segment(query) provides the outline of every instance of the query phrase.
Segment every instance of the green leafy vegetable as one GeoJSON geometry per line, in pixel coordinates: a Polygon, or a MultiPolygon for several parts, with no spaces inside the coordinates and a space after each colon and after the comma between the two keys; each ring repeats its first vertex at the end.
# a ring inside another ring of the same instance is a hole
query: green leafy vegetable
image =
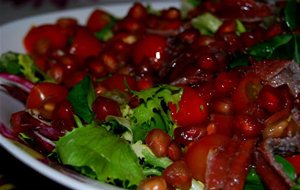
{"type": "Polygon", "coordinates": [[[246,178],[245,187],[244,185],[244,190],[263,190],[265,189],[263,184],[261,180],[257,174],[254,169],[250,169],[250,170],[246,178]]]}
{"type": "Polygon", "coordinates": [[[293,59],[298,63],[300,64],[300,46],[299,48],[300,40],[300,36],[296,34],[284,34],[275,37],[269,40],[255,45],[249,49],[249,54],[255,58],[259,60],[264,59],[293,59]]]}
{"type": "Polygon", "coordinates": [[[232,69],[236,67],[243,66],[247,66],[249,65],[248,56],[244,54],[240,54],[236,55],[234,59],[229,63],[229,68],[232,69]]]}
{"type": "Polygon", "coordinates": [[[96,37],[98,39],[105,42],[112,38],[113,36],[113,31],[112,29],[116,22],[116,18],[112,17],[111,18],[111,22],[110,22],[103,28],[99,31],[94,33],[94,34],[96,37]]]}
{"type": "Polygon", "coordinates": [[[141,140],[140,140],[135,143],[131,145],[132,149],[139,158],[144,161],[143,165],[144,165],[143,169],[143,173],[147,176],[156,175],[161,175],[163,169],[164,169],[169,166],[172,162],[168,157],[156,157],[151,150],[147,145],[143,144],[141,140]],[[151,167],[148,166],[151,165],[151,167]]]}
{"type": "Polygon", "coordinates": [[[95,98],[95,90],[94,90],[92,82],[89,76],[87,76],[83,79],[71,89],[67,97],[71,104],[76,114],[86,122],[91,123],[94,117],[94,113],[92,111],[92,103],[94,102],[95,98]]]}
{"type": "Polygon", "coordinates": [[[285,7],[284,12],[285,21],[288,27],[292,30],[293,30],[299,27],[300,25],[300,13],[298,5],[296,0],[288,0],[285,7]]]}
{"type": "Polygon", "coordinates": [[[275,157],[276,162],[277,162],[281,165],[283,170],[292,181],[294,181],[296,179],[296,175],[294,167],[285,159],[282,157],[278,155],[273,156],[275,157]]]}
{"type": "Polygon", "coordinates": [[[61,161],[64,165],[68,165],[74,167],[75,169],[88,176],[104,182],[115,184],[115,180],[120,181],[124,187],[130,187],[138,185],[140,181],[144,178],[144,176],[137,157],[131,148],[128,142],[121,138],[107,131],[104,126],[96,127],[91,125],[75,129],[59,139],[56,143],[56,148],[55,150],[58,154],[61,161]]]}
{"type": "Polygon", "coordinates": [[[137,92],[131,92],[140,99],[140,105],[131,111],[133,112],[129,116],[131,121],[133,136],[133,141],[142,140],[144,139],[148,131],[154,128],[160,128],[172,135],[173,131],[174,125],[168,112],[167,109],[165,109],[169,102],[176,104],[180,101],[182,93],[182,88],[178,87],[167,85],[160,86],[137,92]]]}
{"type": "Polygon", "coordinates": [[[202,34],[207,35],[213,35],[218,29],[222,24],[222,21],[218,18],[212,14],[210,13],[204,13],[192,19],[191,22],[192,26],[201,32],[202,34]]]}
{"type": "Polygon", "coordinates": [[[38,70],[38,69],[34,64],[33,60],[31,59],[29,55],[25,54],[18,53],[12,52],[7,52],[3,54],[2,54],[0,58],[0,72],[4,72],[12,74],[24,76],[27,79],[35,83],[35,82],[39,82],[41,80],[46,80],[44,79],[50,80],[49,77],[48,77],[38,70]]]}

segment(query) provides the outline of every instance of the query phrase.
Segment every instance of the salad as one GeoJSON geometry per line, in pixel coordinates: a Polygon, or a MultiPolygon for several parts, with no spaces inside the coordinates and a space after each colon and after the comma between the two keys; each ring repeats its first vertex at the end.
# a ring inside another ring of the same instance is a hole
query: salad
{"type": "Polygon", "coordinates": [[[0,85],[8,94],[24,103],[25,109],[12,114],[10,120],[12,130],[8,130],[0,124],[0,131],[3,136],[27,145],[45,156],[48,160],[62,165],[92,179],[127,189],[136,189],[140,190],[157,189],[161,190],[170,189],[194,190],[207,189],[281,189],[300,189],[300,66],[300,4],[296,0],[278,1],[228,0],[205,1],[187,0],[182,2],[182,7],[171,7],[159,10],[138,2],[133,3],[125,16],[120,18],[104,10],[98,8],[92,11],[84,24],[71,17],[61,17],[54,23],[48,23],[32,26],[24,36],[23,43],[26,53],[8,51],[0,56],[0,77],[10,81],[22,83],[25,88],[2,84],[0,85]]]}

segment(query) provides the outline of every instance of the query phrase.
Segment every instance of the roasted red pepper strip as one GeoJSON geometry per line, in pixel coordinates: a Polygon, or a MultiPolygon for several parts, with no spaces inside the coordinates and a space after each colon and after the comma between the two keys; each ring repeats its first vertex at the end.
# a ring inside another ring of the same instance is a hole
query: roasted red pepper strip
{"type": "Polygon", "coordinates": [[[224,147],[215,152],[210,153],[208,160],[208,164],[206,172],[205,182],[206,186],[206,189],[240,190],[243,189],[244,184],[248,171],[248,169],[251,163],[254,149],[256,143],[256,139],[249,139],[245,140],[235,137],[224,147]]]}
{"type": "Polygon", "coordinates": [[[268,190],[289,190],[290,188],[290,186],[286,182],[270,164],[266,161],[261,152],[257,151],[256,153],[255,151],[255,165],[257,174],[259,175],[266,186],[268,190]]]}

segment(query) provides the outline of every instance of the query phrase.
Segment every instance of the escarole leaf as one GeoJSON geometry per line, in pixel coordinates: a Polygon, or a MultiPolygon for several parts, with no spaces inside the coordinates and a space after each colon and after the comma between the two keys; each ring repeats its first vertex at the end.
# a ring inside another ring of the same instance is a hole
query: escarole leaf
{"type": "Polygon", "coordinates": [[[77,115],[87,123],[91,123],[94,117],[94,113],[92,111],[92,104],[94,101],[96,96],[95,93],[92,82],[89,76],[87,76],[84,78],[70,90],[68,95],[67,98],[70,102],[74,110],[76,115],[77,115]]]}
{"type": "Polygon", "coordinates": [[[218,29],[222,24],[222,21],[218,18],[212,14],[207,12],[208,13],[204,13],[192,19],[191,22],[192,26],[201,32],[202,34],[207,35],[213,35],[218,29]]]}
{"type": "Polygon", "coordinates": [[[97,180],[117,185],[114,181],[122,182],[123,187],[130,187],[138,185],[139,183],[144,177],[137,157],[131,148],[128,142],[109,132],[103,126],[97,127],[89,125],[85,127],[77,128],[60,138],[56,143],[56,151],[61,162],[65,165],[71,166],[82,173],[97,180]]]}
{"type": "Polygon", "coordinates": [[[257,44],[253,46],[249,49],[249,54],[258,60],[267,59],[293,59],[298,63],[300,64],[300,35],[294,34],[282,34],[264,42],[257,44]]]}
{"type": "Polygon", "coordinates": [[[51,81],[48,77],[38,70],[39,69],[35,66],[34,62],[29,55],[25,54],[18,53],[12,52],[8,51],[10,52],[3,53],[0,58],[0,72],[6,72],[12,74],[23,76],[27,79],[34,83],[43,80],[47,80],[51,81]]]}
{"type": "Polygon", "coordinates": [[[169,102],[176,104],[180,101],[182,93],[182,88],[168,85],[163,85],[156,87],[141,91],[136,92],[136,91],[131,92],[140,99],[140,105],[132,110],[132,113],[128,116],[130,117],[133,135],[133,141],[142,140],[144,139],[148,131],[154,128],[160,128],[172,135],[174,126],[169,113],[167,109],[166,109],[169,102]]]}

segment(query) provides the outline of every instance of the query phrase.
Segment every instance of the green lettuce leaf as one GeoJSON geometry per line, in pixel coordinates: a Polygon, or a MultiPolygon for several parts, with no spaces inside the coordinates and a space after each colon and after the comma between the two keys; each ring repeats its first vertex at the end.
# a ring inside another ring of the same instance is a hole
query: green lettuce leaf
{"type": "Polygon", "coordinates": [[[70,90],[68,95],[67,98],[70,102],[74,110],[76,115],[77,115],[87,123],[91,123],[93,121],[94,115],[93,111],[92,110],[92,103],[94,102],[96,95],[92,82],[89,76],[87,76],[83,79],[70,90]]]}
{"type": "Polygon", "coordinates": [[[144,177],[138,158],[131,148],[128,142],[121,138],[108,132],[103,126],[97,127],[91,125],[75,129],[59,139],[56,143],[56,151],[62,163],[73,167],[83,174],[101,181],[113,184],[121,182],[123,187],[130,187],[138,185],[139,183],[144,177]]]}
{"type": "Polygon", "coordinates": [[[204,13],[192,19],[191,22],[192,26],[201,32],[202,34],[207,35],[213,35],[218,29],[222,24],[222,21],[217,17],[210,13],[204,13]]]}
{"type": "Polygon", "coordinates": [[[137,91],[131,92],[140,99],[140,105],[132,110],[130,117],[133,135],[133,141],[135,142],[139,140],[144,140],[145,136],[146,136],[147,132],[154,128],[160,128],[164,130],[172,136],[173,134],[173,130],[175,126],[172,120],[169,112],[167,108],[168,103],[171,102],[174,104],[176,104],[180,101],[182,93],[182,88],[168,85],[162,85],[157,87],[152,88],[142,91],[137,91]]]}
{"type": "Polygon", "coordinates": [[[43,73],[40,71],[38,69],[35,65],[34,62],[29,55],[25,54],[18,53],[12,52],[8,51],[10,52],[3,53],[0,58],[0,72],[4,72],[17,75],[23,76],[27,79],[35,83],[44,80],[53,81],[43,73]]]}

